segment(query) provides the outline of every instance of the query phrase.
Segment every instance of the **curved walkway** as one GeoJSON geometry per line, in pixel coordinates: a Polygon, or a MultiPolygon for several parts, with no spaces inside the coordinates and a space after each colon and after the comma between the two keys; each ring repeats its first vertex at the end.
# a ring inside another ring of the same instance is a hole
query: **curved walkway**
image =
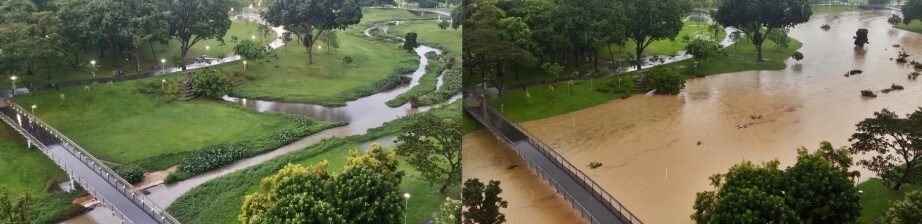
{"type": "Polygon", "coordinates": [[[514,150],[529,166],[533,170],[549,184],[571,204],[573,208],[580,212],[585,219],[591,223],[619,224],[634,223],[643,223],[605,190],[585,174],[548,146],[516,124],[511,122],[495,111],[481,103],[480,99],[465,99],[464,110],[487,128],[501,141],[514,150]]]}
{"type": "Polygon", "coordinates": [[[34,145],[70,176],[72,182],[78,183],[98,201],[112,212],[114,216],[123,222],[138,224],[148,224],[179,223],[176,219],[159,207],[153,204],[150,200],[98,160],[48,125],[13,103],[12,105],[0,105],[0,118],[27,139],[30,145],[34,145]]]}

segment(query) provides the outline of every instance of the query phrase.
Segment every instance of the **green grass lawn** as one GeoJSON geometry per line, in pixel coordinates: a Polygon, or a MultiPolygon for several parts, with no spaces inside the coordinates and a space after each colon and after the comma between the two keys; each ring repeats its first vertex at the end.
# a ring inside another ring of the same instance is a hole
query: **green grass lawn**
{"type": "Polygon", "coordinates": [[[405,93],[399,95],[393,99],[386,102],[387,105],[391,107],[397,107],[408,103],[410,98],[415,97],[418,99],[422,96],[430,93],[436,90],[438,78],[445,70],[442,63],[437,60],[430,59],[429,64],[426,69],[426,73],[421,77],[418,85],[413,87],[405,93]]]}
{"type": "Polygon", "coordinates": [[[918,20],[914,20],[909,24],[904,24],[902,22],[893,27],[900,29],[912,32],[918,33],[922,33],[922,23],[918,20]]]}
{"type": "MultiPolygon", "coordinates": [[[[146,79],[123,82],[112,85],[106,84],[91,85],[91,92],[79,87],[19,96],[14,100],[25,107],[37,105],[36,113],[41,118],[52,125],[100,159],[120,163],[149,159],[174,161],[157,161],[161,164],[175,164],[182,156],[162,157],[171,154],[183,154],[207,146],[262,139],[273,133],[295,128],[292,117],[287,115],[260,113],[215,100],[179,101],[167,104],[162,98],[139,93],[138,89],[143,83],[159,81],[146,79]],[[65,100],[59,98],[63,93],[65,100]]],[[[179,78],[176,74],[164,78],[171,82],[176,82],[179,78]]],[[[318,125],[326,125],[328,122],[314,122],[318,125]]]]}
{"type": "Polygon", "coordinates": [[[531,87],[527,91],[531,96],[531,103],[526,103],[525,98],[526,91],[518,90],[506,92],[502,97],[487,100],[488,104],[514,121],[522,122],[559,115],[605,103],[617,99],[629,97],[633,87],[633,75],[629,73],[593,80],[591,84],[588,80],[576,82],[568,94],[568,83],[556,84],[553,95],[547,86],[531,87]],[[599,91],[598,88],[606,88],[608,92],[599,91]],[[619,88],[618,84],[618,78],[622,80],[619,88]]]}
{"type": "Polygon", "coordinates": [[[918,185],[908,184],[904,185],[899,191],[895,191],[885,186],[883,180],[876,178],[872,178],[869,180],[861,183],[857,186],[858,190],[863,191],[860,195],[862,208],[861,216],[859,219],[859,223],[872,223],[878,218],[882,217],[886,212],[890,205],[890,202],[896,200],[901,200],[904,198],[904,194],[908,192],[922,190],[922,186],[918,185]]]}
{"type": "MultiPolygon", "coordinates": [[[[335,138],[325,140],[301,150],[296,151],[252,167],[229,174],[210,181],[197,187],[180,198],[168,208],[169,212],[185,223],[231,223],[235,222],[245,195],[259,191],[259,183],[262,178],[272,175],[289,163],[311,165],[324,160],[328,161],[330,171],[339,172],[345,164],[349,151],[356,148],[360,143],[398,134],[405,118],[387,123],[381,127],[370,130],[366,135],[352,136],[345,139],[335,138]]],[[[460,190],[459,186],[450,188],[447,194],[441,195],[436,194],[439,185],[430,186],[426,181],[422,180],[418,172],[408,166],[404,158],[400,158],[400,168],[408,173],[401,185],[402,191],[411,193],[408,223],[419,223],[438,209],[446,196],[459,194],[460,190]]],[[[460,104],[456,103],[449,106],[431,110],[425,113],[432,113],[440,117],[456,117],[460,112],[460,104]]]]}
{"type": "Polygon", "coordinates": [[[465,113],[464,113],[462,117],[462,131],[463,135],[467,135],[477,131],[485,129],[485,126],[484,126],[471,116],[469,114],[465,113]]]}
{"type": "Polygon", "coordinates": [[[812,12],[815,13],[829,13],[842,12],[851,11],[862,10],[856,6],[844,5],[812,5],[812,12]]]}
{"type": "MultiPolygon", "coordinates": [[[[661,55],[674,55],[683,50],[687,44],[683,40],[683,36],[688,36],[692,39],[699,38],[712,40],[718,42],[724,39],[726,35],[722,29],[715,37],[714,33],[708,30],[709,23],[686,20],[683,28],[678,35],[675,40],[662,40],[654,42],[644,50],[644,56],[661,55]]],[[[615,44],[611,45],[611,55],[607,47],[601,47],[599,50],[601,60],[611,60],[613,53],[615,58],[623,58],[628,54],[633,56],[635,53],[635,43],[629,40],[622,46],[615,44]]]]}
{"type": "MultiPolygon", "coordinates": [[[[757,70],[781,70],[786,68],[785,60],[791,57],[803,44],[792,38],[788,48],[782,49],[778,49],[775,44],[770,41],[766,41],[763,45],[763,56],[765,61],[758,61],[755,48],[749,41],[745,39],[739,43],[723,48],[727,55],[723,56],[719,56],[701,63],[699,70],[699,76],[757,70]]],[[[682,70],[694,65],[694,60],[691,59],[665,66],[682,70]]],[[[810,55],[805,55],[805,57],[810,57],[810,55]]]]}
{"type": "Polygon", "coordinates": [[[363,8],[363,13],[362,22],[359,24],[369,25],[380,22],[392,21],[397,20],[428,20],[437,19],[438,15],[430,13],[427,13],[421,16],[419,13],[410,12],[410,11],[402,9],[392,9],[388,8],[384,9],[368,8],[363,8]]]}
{"type": "Polygon", "coordinates": [[[462,27],[456,30],[450,27],[444,30],[440,29],[437,22],[433,20],[431,21],[417,21],[402,23],[396,26],[392,26],[389,30],[390,33],[403,38],[408,32],[415,32],[418,34],[417,41],[422,44],[428,45],[449,51],[452,54],[459,54],[462,50],[462,27]]]}
{"type": "MultiPolygon", "coordinates": [[[[203,55],[214,57],[232,54],[234,45],[231,41],[231,36],[236,36],[239,40],[250,39],[255,36],[255,40],[267,44],[276,38],[274,32],[265,37],[257,33],[258,24],[250,22],[234,20],[224,39],[227,46],[220,46],[217,39],[212,39],[200,41],[190,49],[187,60],[190,64],[194,58],[203,55]],[[211,50],[206,50],[207,45],[211,50]]],[[[33,82],[40,84],[54,82],[89,79],[93,77],[90,67],[77,68],[53,62],[45,66],[38,67],[38,76],[25,76],[20,83],[24,85],[33,82]]],[[[105,51],[105,58],[100,57],[99,51],[82,53],[76,57],[88,67],[91,60],[95,60],[97,64],[97,77],[110,77],[114,75],[114,70],[123,70],[131,74],[135,73],[137,65],[133,60],[129,62],[127,54],[120,54],[114,61],[111,51],[105,51]]],[[[141,66],[142,71],[149,71],[152,66],[161,67],[161,59],[167,59],[167,67],[175,66],[176,59],[180,56],[179,42],[174,38],[167,44],[154,44],[155,55],[149,45],[141,46],[142,61],[141,66]]]]}

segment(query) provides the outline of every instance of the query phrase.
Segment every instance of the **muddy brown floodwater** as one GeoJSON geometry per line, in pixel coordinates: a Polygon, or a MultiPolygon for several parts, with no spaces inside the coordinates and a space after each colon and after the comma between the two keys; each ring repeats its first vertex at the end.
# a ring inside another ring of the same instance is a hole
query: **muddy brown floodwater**
{"type": "MultiPolygon", "coordinates": [[[[815,150],[821,141],[829,141],[836,147],[847,145],[849,136],[855,132],[855,124],[884,107],[906,115],[922,105],[922,82],[908,80],[906,75],[914,70],[891,61],[901,49],[891,46],[899,43],[911,55],[910,60],[922,60],[922,35],[892,28],[886,21],[892,11],[863,11],[814,15],[810,22],[792,29],[790,35],[804,43],[802,51],[806,57],[802,62],[786,61],[789,67],[780,71],[755,71],[715,75],[688,81],[684,92],[677,96],[646,96],[640,95],[555,117],[524,123],[524,127],[538,136],[575,164],[604,163],[601,168],[583,170],[646,223],[692,223],[689,217],[696,192],[712,189],[707,178],[714,173],[725,172],[731,165],[747,160],[760,162],[778,158],[786,168],[796,161],[796,149],[802,146],[815,150]],[[855,50],[852,37],[858,28],[868,28],[871,45],[855,50]],[[873,89],[880,96],[873,99],[860,97],[860,90],[873,89]],[[886,93],[878,92],[893,84],[903,85],[905,90],[886,93]],[[863,74],[847,78],[842,75],[852,69],[864,70],[863,74]],[[819,27],[828,23],[832,28],[826,32],[819,27]],[[755,120],[750,117],[761,115],[762,119],[755,120]]],[[[498,150],[485,150],[466,159],[465,163],[482,159],[494,159],[498,150]]],[[[468,140],[474,138],[482,141],[489,136],[468,136],[464,150],[469,150],[468,140]]],[[[861,181],[873,177],[872,173],[862,171],[861,181]]],[[[504,193],[516,190],[507,187],[504,193]]]]}

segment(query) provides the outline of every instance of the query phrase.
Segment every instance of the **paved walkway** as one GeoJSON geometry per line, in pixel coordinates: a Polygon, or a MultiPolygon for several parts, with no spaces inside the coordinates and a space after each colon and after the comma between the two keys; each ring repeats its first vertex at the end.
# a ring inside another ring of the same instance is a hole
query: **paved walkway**
{"type": "Polygon", "coordinates": [[[47,156],[51,159],[70,176],[72,181],[78,183],[104,206],[113,212],[115,217],[127,222],[137,224],[147,224],[180,223],[167,213],[153,204],[143,195],[90,155],[81,151],[78,146],[62,139],[53,128],[38,120],[32,121],[31,115],[23,111],[14,109],[14,105],[0,105],[0,118],[29,140],[30,144],[34,144],[47,156]]]}
{"type": "Polygon", "coordinates": [[[643,223],[615,199],[580,170],[571,164],[558,154],[522,129],[504,118],[493,110],[480,105],[477,99],[467,99],[465,103],[465,111],[487,127],[495,136],[510,147],[529,164],[533,170],[553,187],[578,211],[591,223],[619,224],[630,223],[643,223]]]}

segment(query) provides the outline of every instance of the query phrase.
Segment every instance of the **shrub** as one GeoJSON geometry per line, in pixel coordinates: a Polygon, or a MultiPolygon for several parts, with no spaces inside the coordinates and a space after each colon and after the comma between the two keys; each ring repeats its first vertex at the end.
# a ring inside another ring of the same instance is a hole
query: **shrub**
{"type": "Polygon", "coordinates": [[[904,90],[904,87],[900,85],[892,84],[891,87],[891,89],[896,90],[904,90]]]}
{"type": "Polygon", "coordinates": [[[216,168],[220,167],[243,157],[246,156],[246,150],[239,145],[219,145],[203,148],[193,153],[179,164],[179,169],[186,172],[194,174],[201,173],[216,168]]]}
{"type": "Polygon", "coordinates": [[[432,105],[439,103],[452,97],[456,95],[460,92],[462,84],[462,78],[460,68],[449,70],[443,73],[443,77],[444,82],[441,88],[437,90],[424,95],[420,97],[419,102],[421,106],[432,105]]]}
{"type": "Polygon", "coordinates": [[[832,29],[830,28],[832,27],[828,24],[825,24],[821,26],[821,29],[826,30],[832,29]]]}
{"type": "Polygon", "coordinates": [[[127,165],[116,166],[113,170],[121,177],[125,180],[130,183],[135,183],[139,182],[143,180],[144,172],[139,166],[132,164],[125,164],[127,165]]]}
{"type": "MultiPolygon", "coordinates": [[[[171,81],[163,82],[160,80],[152,81],[146,82],[139,84],[138,88],[138,92],[143,94],[162,97],[167,103],[172,102],[180,98],[181,93],[180,88],[180,83],[171,81]]],[[[64,99],[63,94],[61,98],[64,99]]]]}
{"type": "Polygon", "coordinates": [[[603,164],[599,162],[590,162],[589,165],[590,169],[595,169],[601,167],[603,164]]]}
{"type": "Polygon", "coordinates": [[[387,90],[395,88],[401,85],[408,84],[409,84],[412,79],[402,74],[394,74],[386,78],[375,83],[375,87],[379,89],[380,90],[387,90]]]}
{"type": "Polygon", "coordinates": [[[869,90],[861,90],[861,95],[865,97],[877,97],[877,96],[873,91],[869,90]]]}
{"type": "Polygon", "coordinates": [[[352,63],[353,63],[353,58],[350,56],[344,56],[342,60],[344,62],[342,63],[348,65],[352,63]]]}
{"type": "Polygon", "coordinates": [[[909,79],[914,80],[921,75],[922,75],[922,73],[918,72],[913,72],[908,75],[908,77],[909,79]]]}
{"type": "Polygon", "coordinates": [[[800,61],[804,59],[804,55],[801,52],[797,51],[791,56],[797,61],[800,61]]]}
{"type": "Polygon", "coordinates": [[[649,90],[656,89],[659,93],[672,94],[678,94],[685,86],[685,78],[674,70],[658,67],[656,67],[648,71],[645,77],[645,80],[648,85],[649,90]]]}
{"type": "Polygon", "coordinates": [[[193,92],[198,95],[202,95],[215,98],[223,96],[230,92],[232,84],[230,80],[218,74],[216,70],[205,68],[192,73],[191,84],[193,92]]]}

